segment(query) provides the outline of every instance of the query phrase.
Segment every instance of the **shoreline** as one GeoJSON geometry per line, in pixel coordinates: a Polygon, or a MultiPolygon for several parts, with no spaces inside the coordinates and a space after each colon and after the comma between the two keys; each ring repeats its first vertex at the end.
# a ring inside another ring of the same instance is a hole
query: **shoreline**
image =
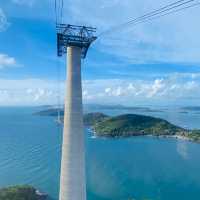
{"type": "Polygon", "coordinates": [[[187,142],[200,143],[200,141],[196,141],[192,139],[185,136],[179,135],[159,135],[155,136],[157,135],[148,134],[138,135],[140,134],[136,135],[122,136],[103,136],[99,135],[101,136],[95,134],[95,130],[94,132],[91,128],[88,128],[89,132],[92,133],[91,136],[92,139],[100,138],[104,139],[108,138],[106,139],[122,139],[138,137],[150,137],[159,138],[157,139],[162,138],[170,138],[178,140],[187,141],[187,142]]]}

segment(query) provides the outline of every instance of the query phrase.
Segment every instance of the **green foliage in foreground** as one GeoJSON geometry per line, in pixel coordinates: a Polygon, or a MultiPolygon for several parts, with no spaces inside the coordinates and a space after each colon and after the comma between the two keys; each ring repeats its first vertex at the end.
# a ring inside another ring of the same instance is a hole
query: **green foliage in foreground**
{"type": "Polygon", "coordinates": [[[100,136],[117,137],[125,137],[129,136],[146,135],[174,135],[183,133],[185,131],[184,129],[174,125],[165,120],[157,118],[147,116],[132,114],[125,114],[127,115],[122,115],[115,117],[111,117],[107,119],[93,125],[93,129],[94,129],[96,135],[100,136]]]}
{"type": "Polygon", "coordinates": [[[4,188],[0,189],[0,200],[39,200],[38,195],[36,193],[36,189],[30,186],[11,186],[13,187],[4,188]]]}

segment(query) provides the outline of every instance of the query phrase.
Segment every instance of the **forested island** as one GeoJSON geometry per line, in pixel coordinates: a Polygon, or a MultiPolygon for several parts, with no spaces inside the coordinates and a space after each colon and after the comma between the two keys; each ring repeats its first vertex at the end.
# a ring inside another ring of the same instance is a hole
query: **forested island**
{"type": "MultiPolygon", "coordinates": [[[[102,113],[96,112],[98,113],[88,113],[84,115],[84,124],[92,129],[94,133],[94,135],[104,137],[121,137],[142,136],[149,135],[153,136],[172,137],[184,139],[192,141],[200,142],[200,130],[188,130],[178,126],[174,125],[167,121],[162,119],[149,116],[134,114],[128,114],[116,116],[109,116],[102,113]]],[[[42,116],[46,115],[49,116],[56,116],[58,111],[54,109],[51,109],[37,113],[42,116]]],[[[63,116],[63,112],[62,113],[63,116]]]]}
{"type": "Polygon", "coordinates": [[[33,187],[31,186],[23,185],[25,186],[14,186],[3,188],[0,189],[0,200],[47,200],[48,195],[41,193],[33,187]]]}
{"type": "Polygon", "coordinates": [[[90,113],[84,115],[84,121],[85,125],[89,124],[93,131],[96,136],[111,137],[119,137],[142,136],[149,135],[156,136],[171,137],[180,138],[193,141],[200,142],[200,130],[187,130],[172,124],[165,120],[158,118],[148,116],[132,114],[127,114],[118,116],[110,117],[101,113],[90,113]],[[91,117],[93,120],[88,121],[91,117]],[[96,121],[93,119],[96,117],[96,121]],[[92,121],[95,123],[90,123],[92,121]]]}

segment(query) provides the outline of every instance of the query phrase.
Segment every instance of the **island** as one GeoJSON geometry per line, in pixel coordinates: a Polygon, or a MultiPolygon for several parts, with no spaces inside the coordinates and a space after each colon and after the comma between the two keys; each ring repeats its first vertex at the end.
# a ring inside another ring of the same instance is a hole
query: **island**
{"type": "Polygon", "coordinates": [[[21,185],[23,186],[12,186],[4,188],[0,188],[0,200],[47,200],[48,197],[47,194],[42,193],[38,190],[31,186],[25,185],[21,185]]]}
{"type": "Polygon", "coordinates": [[[200,106],[187,106],[185,107],[181,107],[180,109],[180,113],[184,113],[185,114],[189,113],[200,114],[200,106]]]}
{"type": "MultiPolygon", "coordinates": [[[[98,121],[98,123],[94,123],[91,127],[93,131],[96,136],[111,137],[122,137],[141,136],[145,136],[169,137],[173,137],[179,139],[183,139],[193,141],[200,142],[200,130],[188,130],[178,126],[174,125],[167,121],[162,119],[149,116],[133,114],[126,114],[124,115],[117,116],[111,117],[107,117],[103,119],[98,121]]],[[[86,114],[89,115],[91,114],[86,114]]]]}
{"type": "Polygon", "coordinates": [[[174,125],[165,120],[158,118],[148,116],[133,114],[127,114],[118,116],[114,117],[111,117],[108,119],[102,121],[93,125],[93,129],[96,135],[100,136],[119,137],[125,137],[143,135],[153,135],[157,136],[162,135],[172,135],[184,132],[184,131],[185,130],[180,127],[174,125]]]}
{"type": "MultiPolygon", "coordinates": [[[[145,136],[167,137],[171,137],[179,139],[183,139],[191,141],[200,142],[200,130],[191,130],[182,128],[171,123],[166,120],[159,118],[144,115],[134,114],[127,114],[116,116],[110,116],[99,112],[94,113],[90,113],[84,114],[83,120],[85,126],[89,127],[93,132],[95,136],[104,137],[110,137],[114,138],[119,137],[145,136]]],[[[52,109],[51,109],[37,113],[42,116],[46,115],[49,116],[56,116],[59,110],[52,109]]],[[[62,114],[63,116],[63,111],[62,114]]]]}
{"type": "MultiPolygon", "coordinates": [[[[92,104],[84,104],[83,107],[85,111],[94,110],[98,111],[101,110],[117,110],[133,112],[154,113],[160,113],[164,112],[165,109],[157,108],[144,107],[138,106],[132,106],[114,105],[110,105],[92,104]]],[[[54,106],[48,106],[48,105],[41,107],[37,107],[37,108],[42,110],[40,111],[35,113],[42,116],[49,115],[54,116],[52,115],[57,115],[58,112],[62,113],[61,114],[61,116],[64,112],[64,105],[60,106],[60,108],[58,108],[54,106]],[[43,111],[42,109],[43,107],[43,111]]]]}
{"type": "Polygon", "coordinates": [[[128,114],[111,117],[102,113],[89,113],[84,115],[84,124],[88,126],[92,129],[95,136],[104,137],[114,137],[112,138],[121,137],[144,136],[168,137],[171,137],[179,139],[183,139],[191,141],[200,142],[200,130],[188,130],[178,126],[174,125],[167,121],[162,119],[149,116],[133,114],[128,114]]]}
{"type": "Polygon", "coordinates": [[[42,110],[38,112],[34,113],[34,115],[46,116],[50,116],[54,117],[58,115],[58,112],[62,117],[64,114],[64,109],[54,108],[47,108],[49,109],[42,110]]]}
{"type": "Polygon", "coordinates": [[[187,111],[200,111],[200,106],[184,106],[186,107],[182,107],[181,109],[187,111]]]}

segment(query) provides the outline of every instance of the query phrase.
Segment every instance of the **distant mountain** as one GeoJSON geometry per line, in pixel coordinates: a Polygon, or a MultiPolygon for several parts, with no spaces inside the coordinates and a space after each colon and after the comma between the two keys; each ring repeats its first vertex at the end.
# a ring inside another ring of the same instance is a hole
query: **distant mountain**
{"type": "Polygon", "coordinates": [[[115,105],[109,105],[93,104],[86,104],[85,106],[84,104],[84,109],[87,110],[105,110],[103,109],[108,110],[124,110],[143,112],[163,112],[163,110],[159,109],[154,109],[147,107],[135,106],[131,106],[115,105]]]}
{"type": "Polygon", "coordinates": [[[188,111],[195,111],[199,112],[200,110],[200,106],[185,106],[187,107],[182,107],[181,110],[188,111]]]}
{"type": "Polygon", "coordinates": [[[47,116],[57,116],[59,112],[60,116],[64,116],[64,110],[63,109],[55,108],[50,108],[48,109],[47,109],[34,113],[34,115],[47,116]]]}
{"type": "MultiPolygon", "coordinates": [[[[109,116],[102,113],[96,112],[97,113],[92,113],[84,114],[83,121],[84,121],[84,125],[87,126],[91,126],[108,118],[109,116]]],[[[34,113],[34,115],[47,116],[57,117],[59,112],[60,112],[61,120],[63,120],[64,112],[63,110],[57,109],[47,109],[49,110],[40,111],[36,113],[34,113]]]]}
{"type": "MultiPolygon", "coordinates": [[[[163,112],[163,110],[158,109],[154,109],[147,107],[135,107],[119,105],[108,105],[90,104],[86,104],[82,107],[84,107],[84,110],[87,114],[88,110],[89,112],[93,111],[102,110],[123,110],[131,112],[150,112],[148,113],[155,112],[163,112]]],[[[45,116],[57,116],[59,110],[61,116],[65,115],[64,114],[63,108],[57,108],[54,106],[45,106],[44,109],[34,114],[45,116]]]]}

